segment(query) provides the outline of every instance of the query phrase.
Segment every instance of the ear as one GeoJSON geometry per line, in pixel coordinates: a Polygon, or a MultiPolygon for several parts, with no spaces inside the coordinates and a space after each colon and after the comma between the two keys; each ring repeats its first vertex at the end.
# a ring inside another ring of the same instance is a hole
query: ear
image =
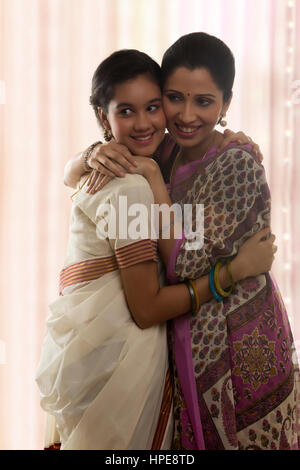
{"type": "Polygon", "coordinates": [[[228,110],[231,103],[232,97],[233,97],[233,93],[231,92],[230,98],[224,103],[222,110],[222,115],[224,115],[225,116],[228,110]]]}
{"type": "Polygon", "coordinates": [[[98,114],[101,122],[104,128],[110,129],[110,125],[106,115],[102,109],[102,108],[99,107],[98,110],[98,114]]]}

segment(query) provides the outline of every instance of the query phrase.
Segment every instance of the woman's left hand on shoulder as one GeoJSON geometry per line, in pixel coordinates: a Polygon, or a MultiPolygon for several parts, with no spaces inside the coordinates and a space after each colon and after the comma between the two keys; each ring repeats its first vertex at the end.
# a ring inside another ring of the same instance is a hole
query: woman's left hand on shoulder
{"type": "Polygon", "coordinates": [[[227,128],[224,132],[224,139],[222,143],[218,148],[218,153],[221,153],[224,148],[231,143],[235,142],[241,145],[251,144],[253,148],[253,152],[256,154],[260,161],[261,163],[263,159],[263,156],[258,145],[248,136],[245,135],[243,131],[236,132],[236,133],[227,128]]]}
{"type": "Polygon", "coordinates": [[[87,186],[86,193],[91,194],[93,194],[99,191],[110,181],[115,177],[105,175],[97,170],[93,169],[91,173],[89,178],[87,182],[87,186]]]}
{"type": "MultiPolygon", "coordinates": [[[[152,158],[148,157],[141,156],[137,156],[135,159],[135,166],[134,171],[131,171],[131,173],[139,174],[143,176],[147,179],[154,178],[160,170],[158,164],[152,158]]],[[[109,182],[114,178],[114,177],[105,175],[94,169],[91,173],[87,183],[87,188],[86,193],[93,194],[99,191],[109,182]]]]}

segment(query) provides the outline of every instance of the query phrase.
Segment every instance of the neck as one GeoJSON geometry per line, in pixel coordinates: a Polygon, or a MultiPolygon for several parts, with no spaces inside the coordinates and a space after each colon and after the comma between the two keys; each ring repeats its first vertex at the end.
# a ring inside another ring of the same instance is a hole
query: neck
{"type": "Polygon", "coordinates": [[[195,147],[190,148],[186,147],[182,147],[182,158],[185,162],[189,162],[197,160],[202,159],[210,149],[214,146],[219,144],[223,137],[218,131],[215,130],[205,138],[200,144],[195,147]]]}

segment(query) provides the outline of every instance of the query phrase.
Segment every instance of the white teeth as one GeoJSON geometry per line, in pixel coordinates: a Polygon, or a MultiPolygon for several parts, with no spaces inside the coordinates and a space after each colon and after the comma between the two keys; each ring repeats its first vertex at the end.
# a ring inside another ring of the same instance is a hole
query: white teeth
{"type": "Polygon", "coordinates": [[[189,133],[196,132],[194,131],[198,128],[187,128],[178,126],[179,130],[186,133],[189,133]]]}
{"type": "Polygon", "coordinates": [[[135,140],[142,141],[146,141],[150,139],[151,139],[152,135],[151,133],[150,135],[143,137],[134,137],[135,140]]]}

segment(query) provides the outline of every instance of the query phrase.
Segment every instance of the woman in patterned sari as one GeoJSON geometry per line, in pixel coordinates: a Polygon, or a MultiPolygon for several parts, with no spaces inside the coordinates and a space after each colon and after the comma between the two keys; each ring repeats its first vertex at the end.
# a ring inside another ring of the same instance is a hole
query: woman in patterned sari
{"type": "MultiPolygon", "coordinates": [[[[297,365],[293,363],[293,341],[285,308],[274,279],[267,273],[233,284],[230,293],[222,289],[218,282],[218,268],[234,257],[243,243],[261,229],[270,225],[270,194],[264,171],[251,146],[247,148],[235,145],[228,146],[219,154],[216,149],[223,144],[223,136],[215,130],[215,124],[222,122],[231,101],[234,76],[234,60],[230,50],[222,41],[203,33],[194,33],[181,38],[165,53],[162,64],[163,80],[163,100],[169,134],[160,147],[157,157],[169,189],[173,204],[204,204],[204,244],[191,251],[189,239],[184,237],[176,243],[169,258],[167,274],[170,283],[207,276],[209,286],[214,296],[195,312],[173,320],[170,343],[174,369],[174,408],[175,428],[173,449],[241,450],[246,449],[297,449],[299,432],[297,365]]],[[[110,170],[114,169],[109,160],[115,159],[121,164],[129,156],[120,147],[118,159],[115,157],[116,145],[99,149],[96,159],[110,170]]],[[[101,172],[109,178],[110,174],[105,169],[101,172]]],[[[197,222],[195,218],[192,229],[196,230],[197,222]]],[[[98,185],[97,176],[91,178],[98,185]]]]}
{"type": "Polygon", "coordinates": [[[168,128],[181,148],[173,168],[170,184],[171,200],[182,205],[204,203],[204,245],[201,249],[187,250],[190,240],[184,239],[174,247],[168,262],[168,277],[171,282],[177,282],[186,278],[195,278],[210,273],[214,298],[201,306],[196,314],[173,320],[173,348],[176,366],[174,401],[175,431],[173,445],[175,449],[200,447],[196,438],[198,428],[202,425],[205,448],[213,450],[286,449],[299,449],[299,386],[297,366],[293,361],[293,340],[285,307],[275,281],[270,273],[243,280],[235,285],[230,295],[217,289],[214,269],[218,262],[224,263],[234,257],[242,243],[259,230],[271,224],[271,198],[263,167],[250,148],[228,147],[217,156],[218,139],[213,130],[205,135],[204,128],[208,128],[214,113],[214,103],[219,99],[229,107],[234,71],[234,62],[229,49],[214,37],[195,33],[179,39],[165,54],[162,65],[164,80],[164,107],[168,122],[168,128]],[[198,99],[207,100],[205,111],[197,109],[198,99]],[[188,132],[196,134],[189,138],[188,132]]]}

